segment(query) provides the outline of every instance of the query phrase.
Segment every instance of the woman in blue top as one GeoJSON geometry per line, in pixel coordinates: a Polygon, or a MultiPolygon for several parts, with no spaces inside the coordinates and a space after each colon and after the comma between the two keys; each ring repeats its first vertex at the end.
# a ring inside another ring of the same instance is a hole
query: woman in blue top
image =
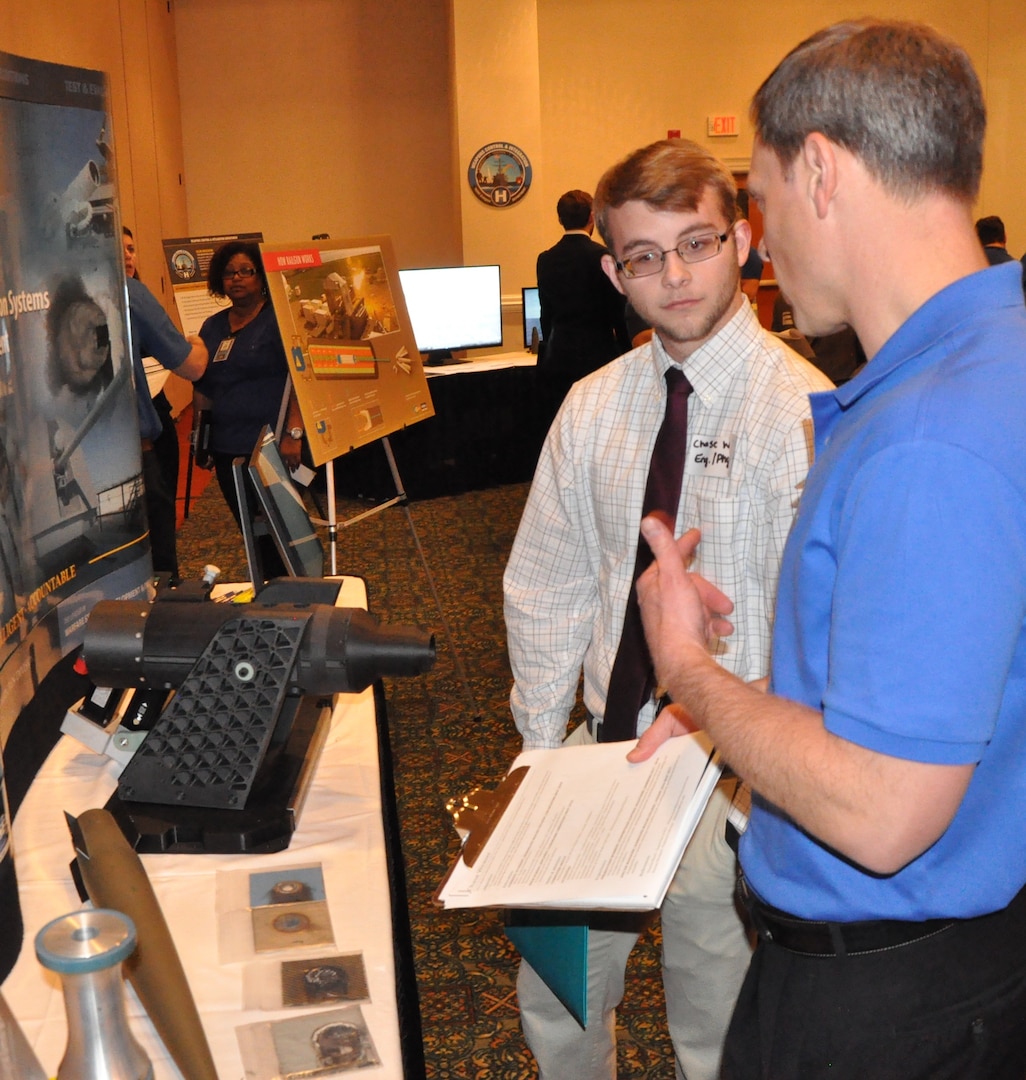
{"type": "MultiPolygon", "coordinates": [[[[210,294],[230,300],[230,306],[207,318],[200,329],[200,335],[207,347],[211,360],[203,378],[197,382],[196,408],[206,411],[210,422],[208,446],[197,452],[197,464],[215,470],[221,491],[238,524],[241,518],[232,475],[232,460],[239,456],[249,458],[265,425],[277,429],[283,400],[288,395],[286,422],[278,447],[290,470],[300,463],[302,432],[299,408],[291,389],[287,361],[273,307],[269,301],[266,277],[257,243],[238,240],[225,243],[211,258],[207,281],[210,294]]],[[[269,536],[260,538],[266,576],[284,575],[285,568],[269,536]]],[[[256,505],[255,495],[249,500],[251,509],[256,505]]]]}

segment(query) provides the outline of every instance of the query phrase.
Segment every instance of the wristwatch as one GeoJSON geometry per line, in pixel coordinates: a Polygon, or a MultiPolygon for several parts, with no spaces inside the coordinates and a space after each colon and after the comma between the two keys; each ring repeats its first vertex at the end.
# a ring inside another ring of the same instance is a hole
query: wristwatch
{"type": "Polygon", "coordinates": [[[304,435],[304,430],[301,426],[290,427],[287,433],[292,439],[301,440],[304,435]]]}

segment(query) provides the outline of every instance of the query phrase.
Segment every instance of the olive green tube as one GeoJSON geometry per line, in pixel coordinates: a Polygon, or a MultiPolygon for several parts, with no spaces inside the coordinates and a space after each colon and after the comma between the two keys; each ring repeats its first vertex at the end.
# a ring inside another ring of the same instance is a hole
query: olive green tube
{"type": "Polygon", "coordinates": [[[190,1080],[218,1080],[216,1069],[189,985],[168,927],[139,856],[125,838],[109,811],[91,808],[75,818],[65,813],[76,851],[77,864],[89,899],[98,907],[111,908],[127,915],[135,922],[138,938],[136,952],[124,963],[124,971],[166,1047],[182,1074],[190,1080]]]}

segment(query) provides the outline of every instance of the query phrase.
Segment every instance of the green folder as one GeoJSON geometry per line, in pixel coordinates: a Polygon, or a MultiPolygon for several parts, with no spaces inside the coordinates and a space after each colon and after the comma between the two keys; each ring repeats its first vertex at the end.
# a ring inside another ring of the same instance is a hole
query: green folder
{"type": "Polygon", "coordinates": [[[547,909],[507,909],[505,932],[519,952],[583,1028],[587,1027],[588,939],[589,926],[581,921],[582,913],[547,909]]]}

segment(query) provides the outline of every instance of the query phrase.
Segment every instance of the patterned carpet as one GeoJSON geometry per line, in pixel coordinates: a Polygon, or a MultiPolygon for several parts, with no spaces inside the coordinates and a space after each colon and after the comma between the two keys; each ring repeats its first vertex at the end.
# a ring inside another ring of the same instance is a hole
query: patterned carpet
{"type": "MultiPolygon", "coordinates": [[[[415,623],[436,633],[439,659],[429,675],[385,682],[426,1061],[428,1080],[526,1080],[538,1074],[520,1033],[515,990],[518,956],[503,932],[500,913],[492,910],[444,912],[431,899],[459,845],[443,806],[447,799],[480,784],[494,786],[519,750],[519,739],[509,715],[508,696],[511,681],[501,609],[501,576],[527,491],[527,484],[515,484],[392,507],[339,531],[338,571],[366,579],[372,611],[388,623],[415,623]],[[443,621],[413,536],[420,541],[444,617],[443,621]]],[[[674,1069],[661,998],[658,926],[646,934],[630,959],[627,996],[618,1016],[618,1074],[621,1079],[672,1080],[674,1069]]],[[[178,537],[182,574],[195,577],[208,561],[220,566],[224,581],[246,576],[241,543],[214,481],[194,503],[178,537]]],[[[342,501],[337,508],[341,521],[367,510],[366,504],[342,501]]]]}

